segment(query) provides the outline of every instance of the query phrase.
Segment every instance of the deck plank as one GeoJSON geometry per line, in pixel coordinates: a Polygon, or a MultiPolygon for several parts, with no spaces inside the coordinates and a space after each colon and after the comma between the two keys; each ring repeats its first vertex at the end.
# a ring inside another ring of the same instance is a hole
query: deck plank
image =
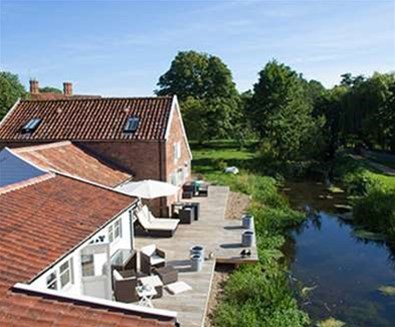
{"type": "Polygon", "coordinates": [[[251,248],[252,256],[246,259],[240,258],[241,244],[241,235],[244,230],[240,227],[241,221],[225,219],[226,206],[230,188],[219,186],[209,186],[209,197],[193,198],[191,202],[200,202],[200,215],[199,220],[194,222],[190,225],[180,225],[172,238],[136,237],[135,244],[137,249],[150,244],[155,244],[166,253],[167,265],[173,266],[179,270],[179,281],[183,281],[192,287],[191,291],[176,295],[171,295],[164,290],[162,298],[153,300],[154,307],[178,312],[178,320],[182,326],[201,327],[204,323],[209,295],[216,262],[231,263],[236,264],[254,262],[258,261],[255,240],[251,248]],[[212,251],[215,259],[205,261],[201,272],[190,272],[189,249],[195,245],[203,245],[206,257],[212,251]]]}

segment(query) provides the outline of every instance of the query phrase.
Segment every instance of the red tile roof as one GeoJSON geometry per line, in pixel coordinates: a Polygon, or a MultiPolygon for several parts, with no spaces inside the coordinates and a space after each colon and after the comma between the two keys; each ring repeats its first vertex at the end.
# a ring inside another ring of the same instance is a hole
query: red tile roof
{"type": "Polygon", "coordinates": [[[70,142],[69,141],[55,143],[12,149],[13,152],[44,169],[53,169],[57,171],[76,176],[110,187],[114,187],[131,179],[132,176],[92,156],[70,142]]]}
{"type": "Polygon", "coordinates": [[[66,140],[76,141],[83,140],[153,140],[164,139],[172,105],[172,97],[151,97],[149,98],[117,98],[77,99],[38,101],[27,100],[21,101],[3,121],[0,125],[0,140],[24,141],[35,140],[45,141],[66,140]],[[137,131],[133,133],[124,133],[123,130],[128,117],[139,117],[140,121],[137,131]],[[32,134],[20,132],[22,128],[31,118],[41,118],[42,120],[37,129],[32,134]]]}
{"type": "Polygon", "coordinates": [[[20,184],[14,189],[7,188],[5,192],[0,189],[0,313],[0,326],[32,327],[37,326],[136,326],[173,326],[175,322],[161,322],[157,320],[141,318],[116,309],[78,303],[64,299],[29,294],[11,289],[16,282],[27,282],[111,219],[130,206],[135,199],[98,186],[56,174],[51,174],[45,179],[41,177],[27,181],[25,185],[20,184]]]}

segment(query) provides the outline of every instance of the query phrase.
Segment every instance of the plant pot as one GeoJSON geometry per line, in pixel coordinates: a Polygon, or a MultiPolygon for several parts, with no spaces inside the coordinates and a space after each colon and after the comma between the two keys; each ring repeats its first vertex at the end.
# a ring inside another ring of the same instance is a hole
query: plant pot
{"type": "Polygon", "coordinates": [[[201,261],[204,261],[204,248],[202,246],[196,245],[197,246],[193,246],[190,250],[190,253],[191,257],[195,255],[197,255],[199,256],[201,261]]]}
{"type": "Polygon", "coordinates": [[[254,217],[252,215],[246,214],[247,215],[243,215],[242,220],[242,225],[244,229],[252,229],[253,225],[253,221],[254,217]]]}
{"type": "Polygon", "coordinates": [[[191,270],[194,271],[200,271],[202,270],[203,262],[201,259],[200,255],[196,255],[196,254],[191,256],[191,270]]]}
{"type": "Polygon", "coordinates": [[[253,237],[254,233],[251,231],[245,231],[242,235],[242,247],[251,247],[253,242],[253,237]]]}

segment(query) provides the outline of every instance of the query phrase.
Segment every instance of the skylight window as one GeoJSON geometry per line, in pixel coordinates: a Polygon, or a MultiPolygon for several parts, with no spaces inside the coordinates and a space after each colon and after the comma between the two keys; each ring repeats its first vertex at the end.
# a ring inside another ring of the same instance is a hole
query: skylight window
{"type": "Polygon", "coordinates": [[[41,122],[41,119],[39,118],[34,118],[30,120],[23,126],[22,131],[22,132],[27,133],[31,133],[35,131],[41,122]]]}
{"type": "Polygon", "coordinates": [[[137,117],[129,117],[125,125],[124,130],[125,133],[132,133],[136,131],[138,127],[139,123],[139,118],[137,117]]]}

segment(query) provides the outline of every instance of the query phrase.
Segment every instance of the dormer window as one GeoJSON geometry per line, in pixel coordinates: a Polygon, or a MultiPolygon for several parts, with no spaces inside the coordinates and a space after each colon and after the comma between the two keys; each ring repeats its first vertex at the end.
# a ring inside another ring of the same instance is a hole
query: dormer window
{"type": "Polygon", "coordinates": [[[22,131],[24,133],[31,133],[35,131],[41,122],[41,119],[39,118],[34,118],[30,120],[23,126],[22,131]]]}
{"type": "Polygon", "coordinates": [[[122,130],[126,133],[132,133],[136,131],[138,127],[139,123],[139,118],[137,117],[129,117],[127,120],[126,125],[125,123],[124,130],[122,130]]]}

